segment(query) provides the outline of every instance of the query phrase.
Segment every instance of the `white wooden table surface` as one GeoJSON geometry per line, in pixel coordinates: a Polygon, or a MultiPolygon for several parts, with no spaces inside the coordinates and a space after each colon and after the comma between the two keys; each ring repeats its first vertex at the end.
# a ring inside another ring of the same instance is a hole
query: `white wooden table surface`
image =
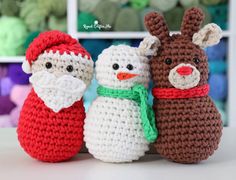
{"type": "Polygon", "coordinates": [[[27,155],[24,152],[20,147],[17,140],[16,129],[0,129],[0,180],[10,180],[14,179],[35,180],[58,180],[62,179],[69,180],[107,180],[105,179],[114,180],[169,180],[236,180],[236,128],[224,128],[222,140],[219,148],[214,155],[207,160],[198,164],[190,165],[179,164],[167,161],[168,160],[163,159],[157,155],[147,155],[139,161],[133,163],[117,164],[104,163],[95,159],[91,155],[84,153],[77,156],[70,161],[61,163],[45,163],[32,159],[27,155]]]}

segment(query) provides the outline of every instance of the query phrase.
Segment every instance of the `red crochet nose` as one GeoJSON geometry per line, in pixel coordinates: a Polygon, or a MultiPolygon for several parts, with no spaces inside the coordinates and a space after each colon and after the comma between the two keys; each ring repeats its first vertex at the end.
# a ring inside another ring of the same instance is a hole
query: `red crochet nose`
{"type": "Polygon", "coordinates": [[[191,74],[193,70],[191,67],[187,66],[183,66],[177,69],[177,73],[182,76],[186,76],[191,74]]]}

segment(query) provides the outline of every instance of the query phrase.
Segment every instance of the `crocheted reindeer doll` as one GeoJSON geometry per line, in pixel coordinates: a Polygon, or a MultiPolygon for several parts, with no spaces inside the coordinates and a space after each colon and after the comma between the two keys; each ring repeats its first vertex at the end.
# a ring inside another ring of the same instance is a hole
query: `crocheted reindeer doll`
{"type": "Polygon", "coordinates": [[[100,86],[97,88],[98,96],[89,109],[85,122],[84,131],[86,145],[90,153],[96,158],[106,162],[130,162],[139,159],[148,149],[149,143],[155,141],[157,136],[157,131],[155,125],[155,117],[151,107],[147,103],[147,88],[150,77],[149,60],[147,56],[155,53],[160,43],[156,37],[148,37],[143,40],[138,48],[135,48],[125,45],[112,46],[106,49],[100,54],[96,63],[96,77],[100,86]]]}
{"type": "Polygon", "coordinates": [[[181,27],[181,34],[175,34],[170,37],[168,28],[162,16],[156,12],[152,12],[146,15],[145,20],[146,27],[151,34],[159,38],[161,42],[161,46],[158,50],[157,55],[151,59],[151,72],[154,84],[153,93],[155,98],[153,107],[156,115],[157,128],[159,131],[159,136],[155,144],[156,149],[162,156],[179,163],[196,163],[209,157],[217,149],[222,132],[222,123],[220,115],[211,99],[208,95],[209,90],[208,79],[208,63],[206,54],[202,48],[214,45],[218,43],[221,37],[221,29],[215,24],[209,24],[200,29],[204,16],[201,10],[197,8],[191,8],[185,12],[181,27]]]}
{"type": "Polygon", "coordinates": [[[86,88],[92,79],[93,71],[93,62],[89,54],[77,41],[70,36],[59,31],[49,31],[40,34],[30,45],[26,53],[26,60],[23,64],[23,70],[28,73],[33,73],[30,78],[33,88],[25,101],[21,112],[17,131],[19,141],[24,150],[32,157],[42,161],[53,162],[63,161],[68,159],[77,154],[81,147],[83,142],[83,129],[85,114],[82,97],[86,88]]]}

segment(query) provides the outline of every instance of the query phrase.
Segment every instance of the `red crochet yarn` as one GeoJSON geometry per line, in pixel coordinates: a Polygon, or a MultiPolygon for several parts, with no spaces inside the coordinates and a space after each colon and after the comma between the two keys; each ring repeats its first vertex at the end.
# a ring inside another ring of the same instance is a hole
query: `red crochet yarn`
{"type": "Polygon", "coordinates": [[[172,99],[185,98],[202,97],[208,95],[209,89],[209,85],[207,84],[200,86],[189,89],[184,90],[173,88],[153,88],[152,93],[154,97],[161,99],[172,99]]]}
{"type": "Polygon", "coordinates": [[[82,57],[87,56],[89,60],[91,57],[89,53],[78,43],[76,39],[73,38],[69,35],[65,33],[61,32],[57,30],[51,30],[53,31],[49,31],[41,33],[38,37],[36,37],[30,45],[26,52],[26,58],[30,65],[37,59],[39,55],[45,51],[48,52],[52,49],[54,53],[58,50],[61,55],[65,52],[69,55],[72,51],[73,52],[77,55],[81,53],[82,57]]]}
{"type": "Polygon", "coordinates": [[[81,148],[83,141],[83,128],[85,116],[85,112],[82,100],[74,103],[71,107],[63,109],[59,112],[55,113],[45,105],[43,101],[36,94],[33,89],[32,90],[25,102],[22,109],[18,126],[17,132],[19,141],[24,150],[32,157],[42,161],[53,162],[57,162],[66,160],[77,154],[81,148]]]}

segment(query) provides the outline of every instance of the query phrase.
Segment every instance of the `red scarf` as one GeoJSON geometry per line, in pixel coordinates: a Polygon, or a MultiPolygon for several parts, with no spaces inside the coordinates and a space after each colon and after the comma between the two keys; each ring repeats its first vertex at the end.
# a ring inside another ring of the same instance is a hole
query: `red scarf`
{"type": "Polygon", "coordinates": [[[189,89],[184,90],[173,88],[153,88],[152,92],[153,96],[159,99],[172,99],[185,98],[202,97],[208,95],[209,90],[209,86],[208,84],[204,84],[206,85],[199,86],[189,89]]]}

